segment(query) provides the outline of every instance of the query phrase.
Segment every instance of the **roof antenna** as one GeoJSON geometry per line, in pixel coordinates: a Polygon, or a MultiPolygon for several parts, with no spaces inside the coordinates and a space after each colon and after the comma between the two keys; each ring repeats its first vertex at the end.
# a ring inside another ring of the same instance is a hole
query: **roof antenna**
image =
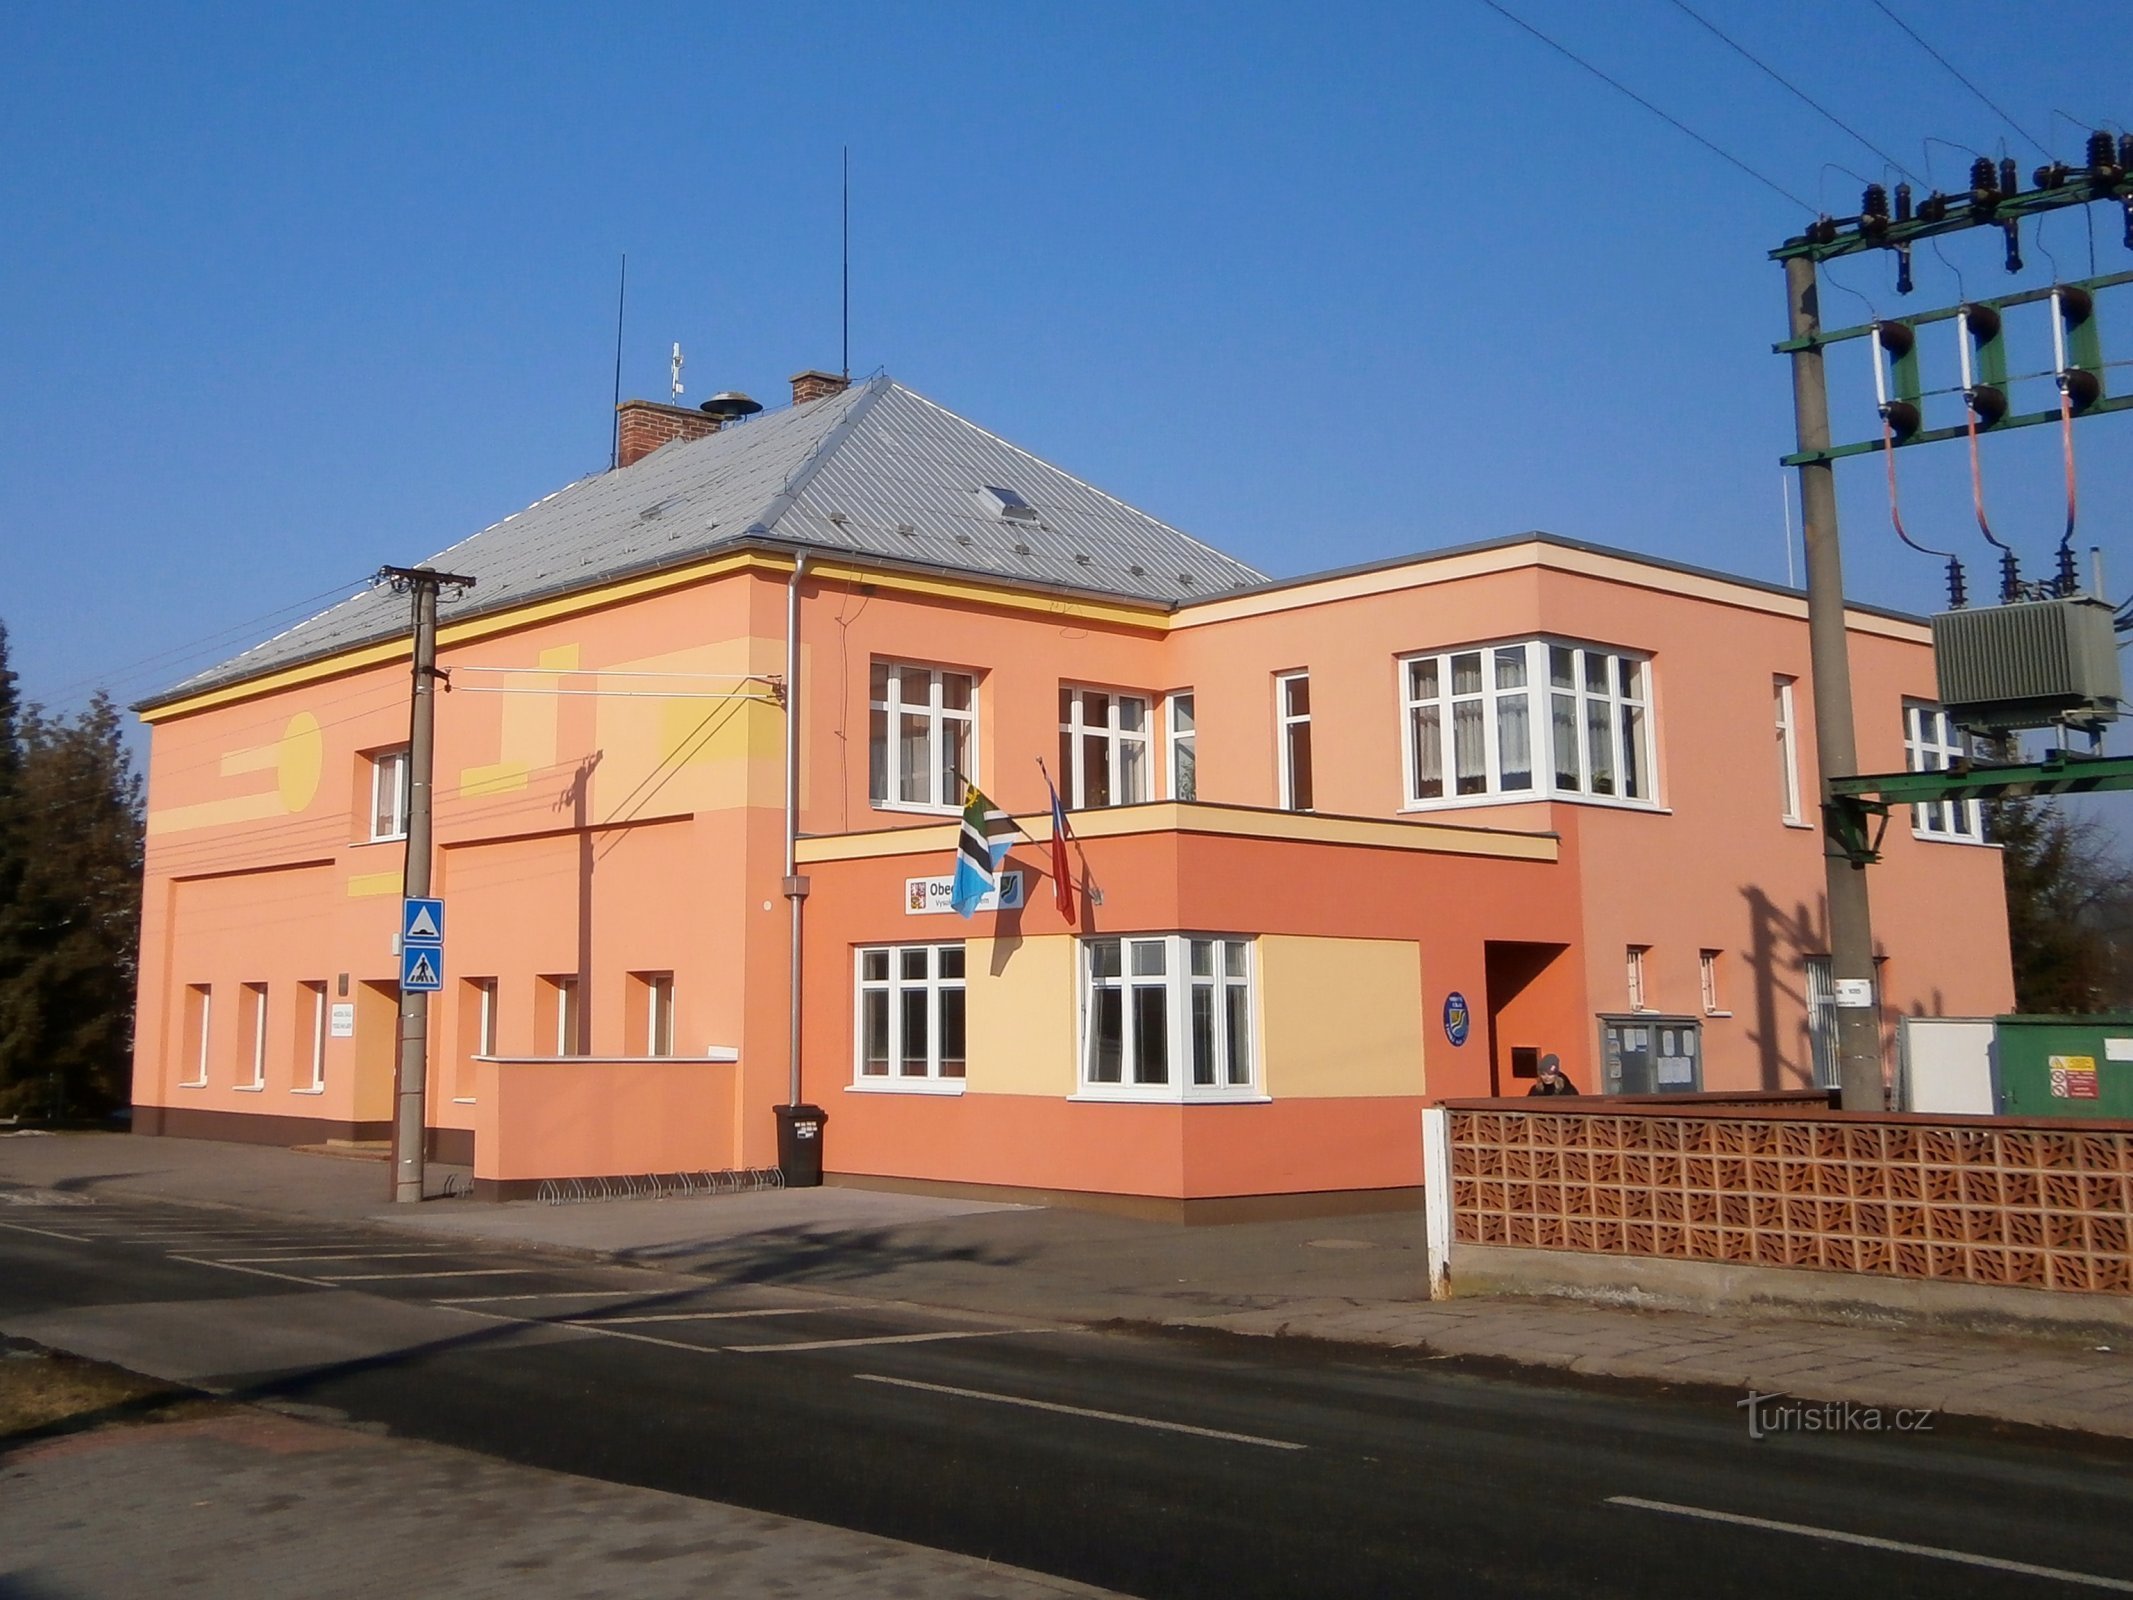
{"type": "Polygon", "coordinates": [[[674,402],[678,404],[684,391],[682,376],[684,358],[681,345],[676,341],[672,347],[670,360],[671,380],[671,395],[674,402]]]}
{"type": "Polygon", "coordinates": [[[619,414],[623,341],[623,323],[626,294],[626,252],[621,255],[620,283],[618,289],[617,336],[614,372],[614,411],[611,417],[611,471],[619,465],[619,414]]]}
{"type": "Polygon", "coordinates": [[[842,238],[842,374],[848,383],[850,375],[849,342],[849,273],[850,251],[849,210],[849,143],[843,145],[842,238]]]}

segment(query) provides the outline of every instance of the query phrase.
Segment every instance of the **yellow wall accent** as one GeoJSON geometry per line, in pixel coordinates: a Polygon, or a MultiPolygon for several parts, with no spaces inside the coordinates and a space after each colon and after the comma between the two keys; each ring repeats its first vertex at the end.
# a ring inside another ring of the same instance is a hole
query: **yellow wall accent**
{"type": "Polygon", "coordinates": [[[278,747],[278,778],[280,801],[290,815],[303,811],[316,796],[324,765],[324,742],[319,722],[311,712],[300,712],[290,718],[278,747]]]}
{"type": "Polygon", "coordinates": [[[1261,1049],[1266,1091],[1274,1098],[1339,1098],[1420,1094],[1424,1091],[1424,1020],[1418,947],[1413,941],[1353,939],[1267,935],[1256,941],[1260,993],[1261,1049]]]}
{"type": "Polygon", "coordinates": [[[146,831],[152,837],[239,822],[264,820],[285,815],[279,792],[268,792],[166,808],[151,812],[147,820],[146,831]]]}
{"type": "Polygon", "coordinates": [[[1075,1093],[1075,938],[1063,935],[1005,940],[974,938],[966,939],[966,1088],[971,1093],[1035,1095],[1062,1099],[1075,1093]]]}
{"type": "MultiPolygon", "coordinates": [[[[461,798],[521,791],[526,788],[530,772],[555,763],[561,701],[535,693],[513,694],[503,700],[498,762],[469,766],[461,771],[458,791],[461,798]]],[[[567,672],[580,666],[580,646],[574,643],[541,650],[535,662],[540,669],[567,672]]],[[[510,685],[513,690],[555,690],[561,686],[560,679],[527,681],[514,678],[510,685]]]]}
{"type": "Polygon", "coordinates": [[[319,723],[311,712],[299,712],[289,719],[280,738],[271,743],[234,749],[219,758],[218,773],[225,778],[272,771],[276,776],[276,789],[160,809],[149,814],[146,827],[150,835],[162,835],[233,823],[263,820],[304,811],[316,796],[324,762],[324,743],[319,723]]]}
{"type": "Polygon", "coordinates": [[[347,881],[347,896],[353,898],[399,895],[402,891],[403,869],[396,869],[389,872],[351,875],[347,881]]]}
{"type": "MultiPolygon", "coordinates": [[[[1167,831],[1262,839],[1284,839],[1551,862],[1559,858],[1560,844],[1556,834],[1416,821],[1392,821],[1197,803],[1159,802],[1076,812],[1071,826],[1076,839],[1088,840],[1167,831]]],[[[808,863],[945,853],[953,850],[960,823],[948,821],[914,827],[820,836],[799,841],[799,860],[808,863]]],[[[1049,816],[1023,815],[1016,822],[1033,843],[1048,843],[1052,833],[1049,816]]]]}

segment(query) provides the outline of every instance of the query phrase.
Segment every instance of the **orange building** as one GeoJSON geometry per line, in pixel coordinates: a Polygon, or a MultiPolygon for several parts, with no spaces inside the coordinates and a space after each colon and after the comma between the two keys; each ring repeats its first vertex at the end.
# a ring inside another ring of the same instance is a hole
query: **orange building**
{"type": "MultiPolygon", "coordinates": [[[[1380,1202],[1419,1184],[1418,1110],[1426,1097],[1518,1092],[1549,1053],[1589,1092],[1803,1087],[1827,1076],[1828,973],[1804,597],[1797,592],[1538,534],[1275,582],[894,384],[804,373],[791,407],[737,424],[637,401],[623,407],[621,467],[569,487],[435,558],[477,585],[440,611],[433,891],[448,903],[443,988],[430,1010],[432,1148],[502,1195],[555,1179],[771,1165],[779,1104],[821,1105],[833,1179],[1061,1194],[1158,1208],[1380,1202]],[[966,776],[1021,825],[1002,865],[1003,905],[962,917],[947,905],[966,776]],[[1054,885],[1051,804],[1041,759],[1067,807],[1070,893],[1054,885]]],[[[135,1100],[140,1131],[288,1141],[385,1137],[392,1113],[410,662],[407,602],[380,590],[347,602],[140,707],[153,728],[135,1100]]],[[[1973,808],[1946,804],[1895,820],[1872,878],[1883,1016],[2004,1012],[2013,999],[1999,863],[1973,808]]],[[[1921,620],[1855,607],[1848,621],[1863,770],[1940,764],[1952,753],[1921,620]]]]}

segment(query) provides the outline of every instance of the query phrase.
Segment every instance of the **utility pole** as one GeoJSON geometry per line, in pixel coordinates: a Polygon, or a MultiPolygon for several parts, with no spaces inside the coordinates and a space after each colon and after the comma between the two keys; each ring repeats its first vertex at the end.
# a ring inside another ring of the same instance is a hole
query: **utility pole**
{"type": "MultiPolygon", "coordinates": [[[[428,897],[432,874],[432,800],[434,757],[434,697],[437,605],[440,588],[450,586],[461,593],[475,584],[473,577],[441,573],[426,565],[410,568],[386,566],[377,575],[396,591],[413,595],[412,693],[408,767],[409,787],[403,898],[428,897]]],[[[394,1201],[418,1204],[424,1197],[429,994],[403,986],[400,998],[394,1127],[394,1201]]]]}
{"type": "MultiPolygon", "coordinates": [[[[1831,780],[1858,774],[1833,463],[1821,458],[1799,466],[1806,560],[1812,688],[1824,840],[1826,889],[1841,1109],[1850,1112],[1880,1112],[1886,1109],[1878,1010],[1873,981],[1873,945],[1866,870],[1845,847],[1841,820],[1832,806],[1831,780]]],[[[1802,454],[1827,451],[1831,439],[1820,331],[1816,265],[1810,257],[1792,256],[1785,264],[1798,448],[1802,454]]]]}

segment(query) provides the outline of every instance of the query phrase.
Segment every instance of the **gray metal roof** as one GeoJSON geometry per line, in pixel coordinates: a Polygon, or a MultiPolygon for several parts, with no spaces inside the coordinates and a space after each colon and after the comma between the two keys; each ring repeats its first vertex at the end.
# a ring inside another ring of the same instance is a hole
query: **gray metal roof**
{"type": "MultiPolygon", "coordinates": [[[[628,467],[583,479],[433,556],[431,565],[478,579],[475,589],[439,606],[443,621],[471,617],[704,556],[724,546],[769,540],[1084,592],[1174,604],[1263,583],[1264,574],[1174,529],[881,376],[827,398],[764,415],[698,440],[670,443],[628,467]],[[1015,491],[1034,514],[1025,520],[1000,516],[983,493],[987,485],[1015,491]]],[[[145,708],[406,632],[406,600],[381,588],[353,597],[141,703],[145,708]]]]}

